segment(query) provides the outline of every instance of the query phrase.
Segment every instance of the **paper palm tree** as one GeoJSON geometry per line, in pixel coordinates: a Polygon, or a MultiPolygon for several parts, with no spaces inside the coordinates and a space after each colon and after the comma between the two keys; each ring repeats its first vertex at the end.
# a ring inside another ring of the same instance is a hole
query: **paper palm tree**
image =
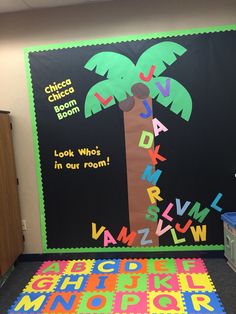
{"type": "MultiPolygon", "coordinates": [[[[87,94],[85,101],[85,117],[87,118],[95,114],[116,104],[124,111],[135,110],[137,106],[138,100],[148,100],[149,105],[152,106],[152,100],[166,107],[176,114],[180,114],[181,118],[187,121],[190,119],[192,108],[192,102],[191,97],[186,89],[177,81],[171,78],[160,75],[165,71],[167,65],[171,65],[177,60],[177,56],[183,55],[186,51],[184,47],[176,43],[167,41],[155,45],[147,49],[139,58],[136,65],[127,57],[121,54],[112,52],[102,52],[95,55],[86,63],[85,68],[107,78],[91,87],[87,94]]],[[[134,202],[137,195],[136,184],[129,183],[135,180],[140,180],[140,174],[137,174],[132,165],[134,158],[140,154],[140,150],[136,144],[137,151],[126,149],[127,172],[128,178],[130,173],[136,173],[128,180],[129,207],[129,217],[131,230],[136,230],[142,226],[137,219],[137,213],[141,214],[145,217],[146,208],[140,207],[139,202],[134,202]]],[[[140,119],[138,112],[136,112],[137,126],[141,123],[143,128],[136,131],[138,140],[141,130],[150,130],[150,120],[146,119],[140,119]]],[[[128,128],[130,114],[124,114],[125,129],[128,128]]],[[[128,140],[129,132],[125,132],[126,144],[132,142],[128,140]]],[[[154,230],[154,236],[150,237],[155,241],[155,231],[152,223],[149,227],[154,230]]],[[[144,160],[141,160],[140,169],[145,166],[144,160]]],[[[143,226],[147,226],[149,223],[144,221],[143,226]]],[[[144,186],[144,192],[146,193],[144,186]]]]}

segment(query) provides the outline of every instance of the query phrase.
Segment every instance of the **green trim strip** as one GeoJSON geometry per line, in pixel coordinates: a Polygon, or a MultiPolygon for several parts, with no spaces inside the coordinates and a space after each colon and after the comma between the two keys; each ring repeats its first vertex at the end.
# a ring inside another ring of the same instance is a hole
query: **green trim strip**
{"type": "Polygon", "coordinates": [[[40,219],[41,225],[42,243],[43,253],[55,253],[78,252],[156,252],[179,251],[189,251],[212,250],[224,250],[224,245],[208,245],[176,246],[152,247],[130,247],[86,248],[76,248],[48,249],[47,246],[46,220],[45,215],[44,201],[40,157],[36,117],[34,105],[34,99],[33,88],[31,79],[30,66],[28,56],[29,52],[38,52],[47,50],[70,48],[88,46],[108,44],[132,41],[141,40],[145,40],[159,38],[175,37],[179,36],[192,35],[217,32],[234,31],[236,30],[236,24],[228,25],[215,26],[204,28],[197,28],[165,32],[143,34],[137,35],[133,35],[92,40],[85,40],[67,43],[59,44],[37,46],[24,49],[25,55],[25,61],[27,81],[29,95],[31,119],[36,163],[36,172],[39,195],[40,219]]]}
{"type": "Polygon", "coordinates": [[[40,218],[41,228],[42,246],[43,252],[46,252],[47,248],[46,226],[45,215],[44,199],[43,194],[43,187],[42,183],[41,166],[39,148],[38,136],[37,129],[36,115],[35,111],[34,102],[33,88],[31,78],[30,70],[30,66],[28,57],[28,53],[25,52],[24,56],[25,58],[26,70],[27,84],[29,93],[30,107],[31,120],[32,126],[33,139],[35,156],[36,166],[36,176],[39,194],[39,198],[40,218]]]}
{"type": "Polygon", "coordinates": [[[43,253],[71,253],[69,252],[78,253],[93,252],[97,253],[104,252],[158,252],[191,251],[213,251],[224,250],[224,245],[198,245],[200,246],[194,245],[187,246],[181,245],[183,246],[171,246],[149,247],[111,247],[103,248],[105,247],[91,248],[73,248],[69,249],[65,248],[57,249],[45,249],[47,250],[43,253]]]}

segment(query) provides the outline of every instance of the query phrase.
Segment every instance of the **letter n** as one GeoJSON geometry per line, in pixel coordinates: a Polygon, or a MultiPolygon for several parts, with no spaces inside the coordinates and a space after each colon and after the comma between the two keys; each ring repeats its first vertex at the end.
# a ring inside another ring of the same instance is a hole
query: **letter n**
{"type": "Polygon", "coordinates": [[[63,295],[56,295],[50,308],[50,310],[56,312],[54,313],[59,313],[60,311],[59,309],[62,307],[66,310],[68,311],[72,309],[74,302],[75,304],[76,299],[76,295],[65,294],[63,295]],[[56,309],[58,312],[55,311],[56,309]],[[64,299],[66,298],[67,300],[64,299]]]}

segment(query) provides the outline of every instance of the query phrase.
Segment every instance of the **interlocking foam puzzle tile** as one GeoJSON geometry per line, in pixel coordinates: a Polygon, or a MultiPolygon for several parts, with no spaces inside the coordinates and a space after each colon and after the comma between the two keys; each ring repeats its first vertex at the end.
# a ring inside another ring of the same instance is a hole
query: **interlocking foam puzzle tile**
{"type": "Polygon", "coordinates": [[[54,290],[56,286],[58,281],[61,277],[62,276],[56,275],[34,275],[28,284],[23,291],[24,292],[54,292],[54,290]]]}
{"type": "Polygon", "coordinates": [[[177,272],[180,273],[203,273],[207,272],[206,266],[201,258],[191,258],[193,259],[188,258],[186,259],[175,259],[175,261],[177,268],[177,272]]]}
{"type": "Polygon", "coordinates": [[[167,258],[169,259],[148,259],[148,265],[147,263],[148,273],[168,273],[172,273],[172,274],[176,272],[176,264],[174,259],[172,258],[173,259],[167,258]]]}
{"type": "Polygon", "coordinates": [[[110,259],[88,260],[58,261],[44,262],[11,307],[8,313],[13,314],[35,313],[40,314],[61,314],[65,313],[76,314],[153,314],[221,314],[225,312],[220,300],[202,259],[197,258],[187,259],[110,259]]]}
{"type": "Polygon", "coordinates": [[[92,271],[94,264],[95,260],[72,260],[74,261],[69,261],[65,270],[63,273],[66,274],[90,274],[92,271]]]}
{"type": "Polygon", "coordinates": [[[119,272],[122,273],[127,273],[129,274],[133,272],[134,273],[143,273],[143,274],[147,273],[147,260],[145,259],[123,259],[120,261],[120,265],[119,272]]]}
{"type": "Polygon", "coordinates": [[[36,275],[59,275],[64,273],[66,266],[71,262],[67,261],[48,261],[43,263],[37,272],[36,275]]]}

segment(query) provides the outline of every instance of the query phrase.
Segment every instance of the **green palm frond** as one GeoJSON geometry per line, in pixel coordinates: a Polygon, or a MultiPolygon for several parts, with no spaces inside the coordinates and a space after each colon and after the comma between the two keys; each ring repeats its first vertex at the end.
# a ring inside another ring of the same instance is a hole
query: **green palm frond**
{"type": "Polygon", "coordinates": [[[165,41],[167,42],[162,42],[155,45],[146,50],[140,57],[137,62],[136,66],[139,70],[139,72],[142,72],[147,75],[149,73],[147,73],[154,64],[155,68],[154,75],[156,77],[160,75],[166,68],[166,64],[169,65],[173,64],[176,61],[177,57],[175,56],[180,56],[184,54],[187,50],[182,46],[176,43],[165,41]]]}
{"type": "Polygon", "coordinates": [[[157,100],[160,104],[166,107],[170,107],[170,110],[176,114],[180,114],[187,122],[190,118],[192,110],[192,100],[190,95],[186,89],[178,82],[171,78],[170,92],[168,96],[163,96],[155,84],[158,82],[165,88],[167,77],[158,77],[166,69],[166,65],[170,65],[176,61],[178,56],[182,55],[187,51],[184,47],[176,43],[167,41],[155,45],[146,50],[140,57],[136,65],[127,57],[118,53],[110,52],[102,52],[95,55],[86,63],[85,68],[91,71],[95,71],[99,75],[105,76],[109,79],[100,82],[91,87],[86,97],[85,104],[85,116],[86,118],[92,115],[112,106],[116,103],[126,99],[128,95],[132,95],[131,88],[135,83],[144,83],[140,76],[141,71],[146,76],[153,65],[155,68],[152,79],[144,82],[148,86],[150,91],[150,97],[157,100]],[[95,93],[99,93],[104,100],[110,96],[114,97],[107,105],[103,105],[95,95],[95,93]]]}
{"type": "Polygon", "coordinates": [[[91,71],[93,71],[93,70],[98,74],[102,76],[105,76],[110,79],[120,79],[124,77],[127,73],[130,73],[135,70],[135,66],[133,62],[127,57],[118,53],[110,52],[100,52],[95,55],[91,58],[89,60],[85,65],[85,68],[91,71]]]}
{"type": "Polygon", "coordinates": [[[114,105],[117,101],[121,101],[125,99],[127,96],[125,90],[121,87],[119,85],[116,81],[108,80],[104,80],[92,86],[88,92],[85,101],[85,111],[84,113],[86,118],[90,117],[90,116],[110,107],[114,105]],[[106,99],[110,96],[114,97],[111,100],[107,105],[103,105],[95,95],[95,93],[99,93],[100,94],[102,98],[106,99]]]}
{"type": "Polygon", "coordinates": [[[163,96],[161,92],[157,89],[158,95],[156,96],[156,100],[162,105],[166,107],[170,106],[170,110],[176,114],[180,114],[183,119],[187,121],[189,121],[191,115],[192,109],[192,100],[190,95],[186,88],[177,81],[171,78],[165,77],[158,77],[155,81],[155,83],[159,82],[164,88],[166,85],[166,80],[170,78],[170,91],[169,96],[163,96]]]}

